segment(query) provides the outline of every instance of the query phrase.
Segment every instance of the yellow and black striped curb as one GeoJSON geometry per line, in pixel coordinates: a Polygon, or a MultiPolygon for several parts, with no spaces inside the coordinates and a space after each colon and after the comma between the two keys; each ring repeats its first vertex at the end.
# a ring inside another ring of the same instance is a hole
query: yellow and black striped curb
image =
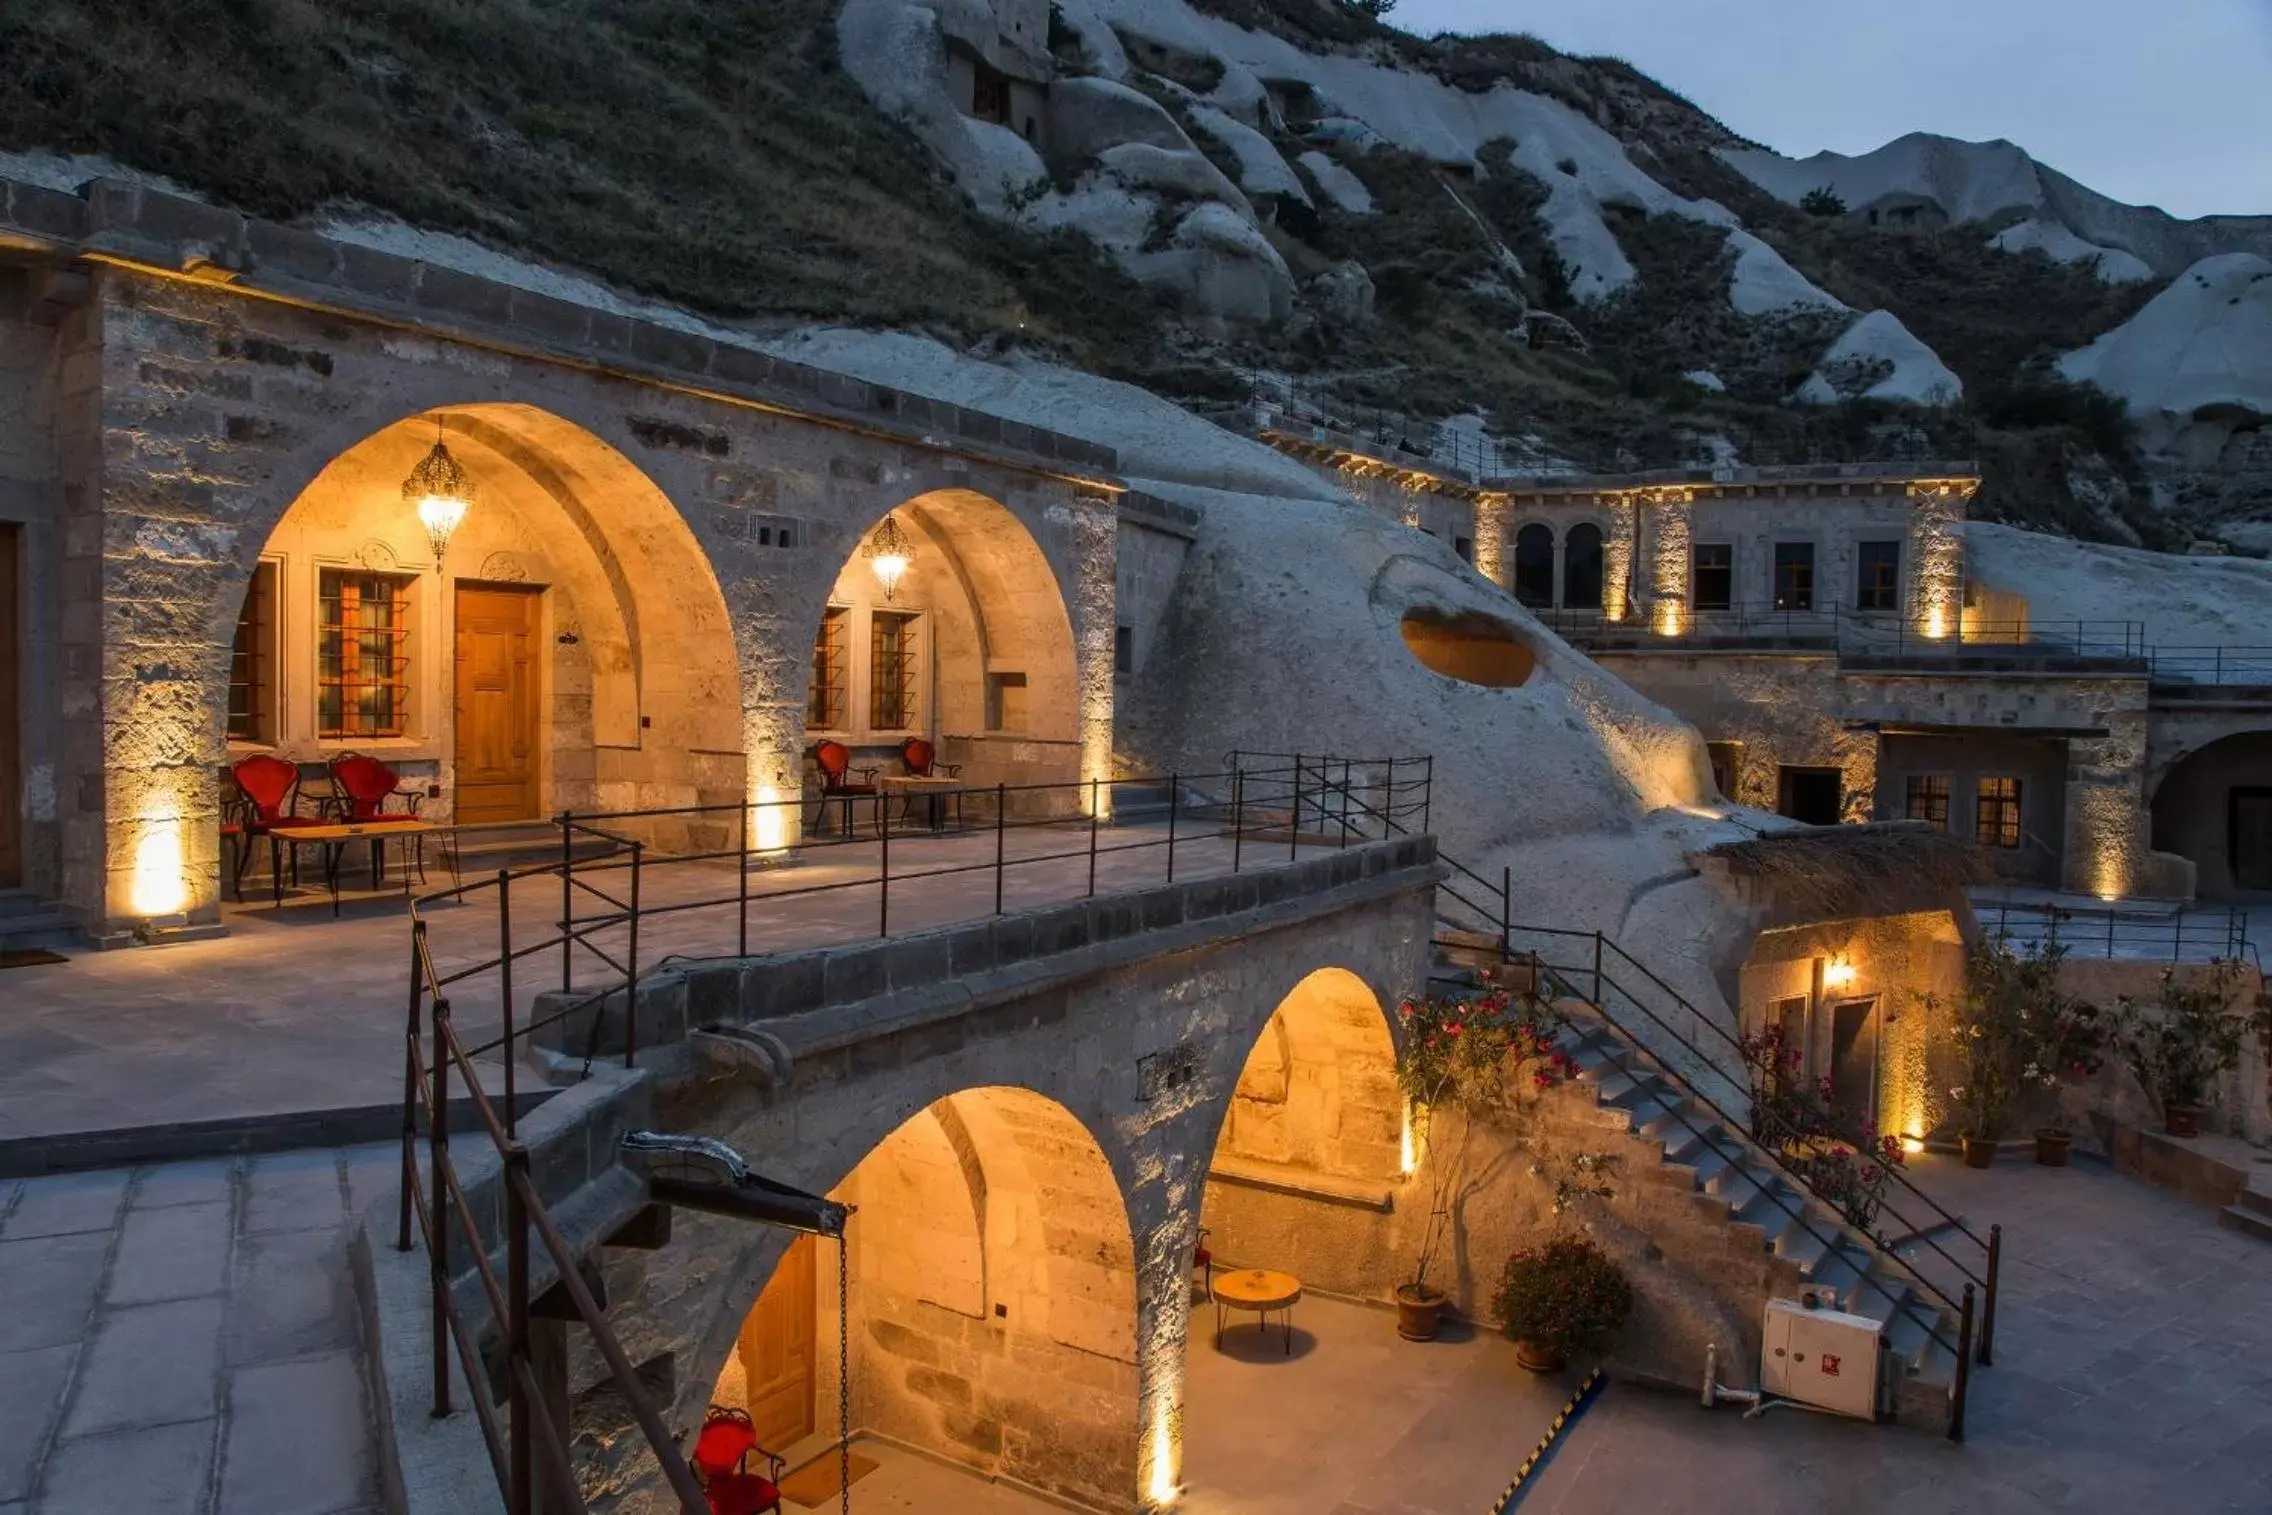
{"type": "Polygon", "coordinates": [[[1503,1515],[1514,1503],[1526,1482],[1541,1463],[1560,1434],[1580,1413],[1605,1382],[1602,1369],[1598,1367],[1590,1372],[1562,1409],[1554,1418],[1537,1445],[1520,1466],[1504,1491],[1490,1508],[1488,1515],[1503,1515]]]}

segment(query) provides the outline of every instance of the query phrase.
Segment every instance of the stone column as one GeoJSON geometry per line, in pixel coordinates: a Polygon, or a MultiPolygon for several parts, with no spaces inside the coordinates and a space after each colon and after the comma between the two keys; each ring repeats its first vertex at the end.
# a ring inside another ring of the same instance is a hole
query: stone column
{"type": "Polygon", "coordinates": [[[801,839],[806,688],[809,677],[810,629],[782,612],[760,575],[736,575],[725,585],[742,685],[742,724],[749,845],[765,853],[792,847],[801,839]]]}
{"type": "Polygon", "coordinates": [[[1932,640],[1958,635],[1961,628],[1964,578],[1961,529],[1965,508],[1975,486],[1968,481],[1915,481],[1907,490],[1913,509],[1908,537],[1907,614],[1911,631],[1932,640]]]}
{"type": "Polygon", "coordinates": [[[1476,496],[1474,503],[1474,566],[1478,572],[1504,590],[1512,590],[1510,555],[1508,551],[1508,523],[1511,512],[1511,498],[1504,493],[1486,492],[1476,496]]]}
{"type": "Polygon", "coordinates": [[[2110,737],[2070,741],[2061,887],[2110,901],[2127,897],[2135,891],[2145,855],[2148,814],[2143,801],[2143,721],[2120,721],[2110,737]]]}
{"type": "Polygon", "coordinates": [[[1613,623],[1629,621],[1638,613],[1640,594],[1636,582],[1636,497],[1622,495],[1600,497],[1609,510],[1610,524],[1604,535],[1604,618],[1613,623]]]}
{"type": "Polygon", "coordinates": [[[1181,1487],[1184,1406],[1196,1216],[1182,1208],[1139,1238],[1137,1266],[1137,1351],[1139,1427],[1138,1456],[1138,1509],[1145,1512],[1164,1511],[1175,1503],[1181,1487]]]}
{"type": "Polygon", "coordinates": [[[1071,609],[1081,749],[1081,780],[1095,785],[1093,792],[1100,815],[1109,818],[1112,800],[1110,784],[1114,776],[1114,670],[1116,631],[1118,517],[1114,496],[1084,491],[1075,495],[1070,507],[1075,547],[1075,584],[1071,609]]]}
{"type": "Polygon", "coordinates": [[[1657,489],[1644,493],[1648,537],[1646,549],[1651,629],[1660,635],[1676,636],[1687,630],[1691,548],[1691,513],[1692,491],[1681,489],[1657,489]]]}

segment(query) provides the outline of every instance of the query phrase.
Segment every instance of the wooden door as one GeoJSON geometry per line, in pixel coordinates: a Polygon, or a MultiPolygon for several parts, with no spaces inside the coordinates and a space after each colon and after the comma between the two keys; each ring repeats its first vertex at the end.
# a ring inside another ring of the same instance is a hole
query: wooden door
{"type": "Polygon", "coordinates": [[[456,785],[455,818],[461,824],[532,819],[539,815],[538,675],[535,662],[540,590],[459,583],[456,591],[455,696],[456,785]]]}
{"type": "Polygon", "coordinates": [[[736,1349],[745,1375],[748,1409],[760,1445],[779,1453],[815,1430],[814,1384],[816,1363],[815,1239],[807,1235],[792,1243],[742,1328],[736,1349]]]}
{"type": "Polygon", "coordinates": [[[1837,1003],[1832,1008],[1832,1039],[1830,1069],[1833,1102],[1845,1115],[1856,1120],[1876,1120],[1878,1077],[1878,1000],[1874,997],[1837,1003]]]}
{"type": "Polygon", "coordinates": [[[2259,892],[2272,890],[2272,788],[2244,787],[2230,790],[2230,860],[2234,888],[2259,892]]]}
{"type": "Polygon", "coordinates": [[[25,682],[21,667],[20,618],[25,597],[21,580],[23,569],[20,527],[0,524],[0,888],[20,887],[23,882],[23,844],[21,738],[21,699],[25,682]]]}

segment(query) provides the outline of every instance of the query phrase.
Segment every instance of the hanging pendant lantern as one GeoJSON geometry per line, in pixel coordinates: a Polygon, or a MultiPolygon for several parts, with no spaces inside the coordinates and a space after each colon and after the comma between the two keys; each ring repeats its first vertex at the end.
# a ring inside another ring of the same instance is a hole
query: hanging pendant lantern
{"type": "Polygon", "coordinates": [[[894,600],[897,587],[911,562],[913,551],[913,540],[899,527],[895,516],[887,514],[883,522],[868,540],[863,550],[883,588],[886,602],[894,600]]]}
{"type": "Polygon", "coordinates": [[[401,485],[404,502],[412,505],[433,549],[437,573],[441,572],[445,547],[466,516],[477,494],[471,475],[451,454],[442,437],[442,423],[437,419],[437,440],[401,485]]]}

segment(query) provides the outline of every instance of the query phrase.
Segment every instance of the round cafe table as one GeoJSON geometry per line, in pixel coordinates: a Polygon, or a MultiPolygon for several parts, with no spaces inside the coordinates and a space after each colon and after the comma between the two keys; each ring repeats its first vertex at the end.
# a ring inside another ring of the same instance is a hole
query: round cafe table
{"type": "Polygon", "coordinates": [[[1302,1295],[1302,1284],[1295,1275],[1279,1271],[1252,1269],[1217,1274],[1213,1281],[1212,1293],[1216,1307],[1215,1344],[1220,1349],[1227,1310],[1247,1310],[1258,1314],[1258,1329],[1266,1331],[1269,1313],[1283,1311],[1287,1356],[1291,1351],[1291,1309],[1302,1295]]]}

